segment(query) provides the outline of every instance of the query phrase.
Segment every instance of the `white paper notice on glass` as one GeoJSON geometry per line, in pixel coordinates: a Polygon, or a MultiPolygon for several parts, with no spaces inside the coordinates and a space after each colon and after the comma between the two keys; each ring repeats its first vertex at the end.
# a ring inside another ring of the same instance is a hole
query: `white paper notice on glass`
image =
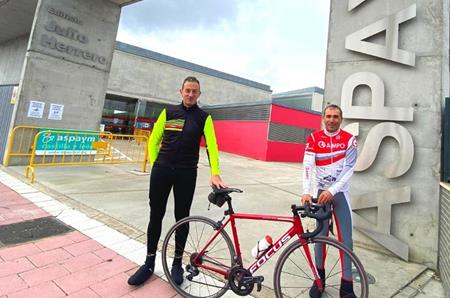
{"type": "Polygon", "coordinates": [[[45,102],[35,101],[30,101],[27,117],[38,118],[42,118],[43,116],[44,109],[45,105],[45,102]]]}
{"type": "Polygon", "coordinates": [[[62,120],[64,105],[56,104],[51,104],[50,107],[48,117],[48,119],[53,120],[62,120]]]}

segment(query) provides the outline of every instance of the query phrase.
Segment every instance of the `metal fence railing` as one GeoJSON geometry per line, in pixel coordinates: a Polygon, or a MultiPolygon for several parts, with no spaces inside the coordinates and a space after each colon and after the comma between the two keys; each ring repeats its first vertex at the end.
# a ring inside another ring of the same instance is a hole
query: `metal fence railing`
{"type": "MultiPolygon", "coordinates": [[[[30,158],[32,154],[34,143],[35,138],[36,134],[41,131],[48,130],[59,130],[55,128],[48,128],[33,126],[15,126],[11,131],[8,138],[8,146],[6,152],[6,156],[4,166],[8,166],[12,163],[22,165],[29,164],[30,158]]],[[[103,132],[106,134],[112,134],[109,132],[103,132]]]]}
{"type": "Polygon", "coordinates": [[[35,135],[39,132],[40,127],[30,126],[15,126],[11,131],[9,136],[8,147],[6,151],[6,157],[4,165],[9,167],[12,158],[20,159],[24,159],[23,163],[28,164],[31,153],[35,135]]]}
{"type": "Polygon", "coordinates": [[[26,170],[26,177],[31,179],[33,183],[35,179],[35,167],[42,166],[56,166],[79,165],[104,164],[135,163],[142,164],[141,171],[145,173],[148,159],[147,146],[148,137],[143,135],[120,135],[101,132],[81,132],[73,131],[45,130],[39,132],[35,135],[29,164],[26,170]]]}
{"type": "Polygon", "coordinates": [[[53,128],[45,128],[30,126],[18,126],[11,130],[5,167],[10,164],[11,158],[22,159],[20,164],[28,164],[26,171],[26,177],[31,179],[33,183],[35,179],[35,167],[42,166],[56,166],[102,164],[137,163],[142,165],[141,171],[145,173],[148,160],[147,146],[148,140],[148,132],[144,132],[134,135],[124,135],[112,134],[109,132],[87,131],[72,130],[53,128]]]}

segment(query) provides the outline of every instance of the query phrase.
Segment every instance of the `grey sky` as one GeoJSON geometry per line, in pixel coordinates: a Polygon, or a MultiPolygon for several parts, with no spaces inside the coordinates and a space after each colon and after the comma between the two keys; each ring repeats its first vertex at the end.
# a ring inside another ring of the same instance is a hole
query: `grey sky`
{"type": "Polygon", "coordinates": [[[140,31],[144,31],[167,30],[180,28],[187,29],[195,29],[199,27],[207,27],[216,25],[225,20],[231,21],[237,16],[237,0],[215,1],[217,0],[183,0],[185,1],[173,0],[158,1],[152,0],[145,0],[127,7],[123,10],[121,26],[128,28],[134,28],[140,31]]]}
{"type": "Polygon", "coordinates": [[[323,87],[326,56],[326,49],[329,9],[329,0],[202,0],[144,0],[123,8],[118,36],[118,40],[158,52],[262,83],[270,85],[275,92],[279,92],[313,86],[323,87]]]}

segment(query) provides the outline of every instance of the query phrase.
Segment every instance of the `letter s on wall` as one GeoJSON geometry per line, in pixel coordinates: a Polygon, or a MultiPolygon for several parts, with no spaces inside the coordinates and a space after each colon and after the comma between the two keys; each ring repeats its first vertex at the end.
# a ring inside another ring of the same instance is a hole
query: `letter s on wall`
{"type": "MultiPolygon", "coordinates": [[[[390,122],[384,122],[376,125],[370,130],[364,143],[362,150],[359,154],[355,168],[355,172],[365,171],[372,165],[377,155],[382,140],[387,137],[392,137],[399,143],[399,157],[396,162],[395,162],[390,165],[386,166],[384,173],[385,177],[390,178],[396,178],[406,173],[412,165],[414,154],[414,146],[411,134],[409,132],[406,128],[396,123],[390,122]]],[[[359,134],[359,123],[351,123],[343,129],[357,136],[359,134]]]]}

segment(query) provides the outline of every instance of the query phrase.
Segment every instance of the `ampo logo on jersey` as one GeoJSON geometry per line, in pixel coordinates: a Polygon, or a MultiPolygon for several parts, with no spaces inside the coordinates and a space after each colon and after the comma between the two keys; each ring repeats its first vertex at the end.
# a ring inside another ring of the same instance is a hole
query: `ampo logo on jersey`
{"type": "Polygon", "coordinates": [[[340,149],[344,149],[346,148],[346,144],[344,143],[328,143],[324,141],[319,141],[318,144],[319,147],[322,148],[340,149]]]}

